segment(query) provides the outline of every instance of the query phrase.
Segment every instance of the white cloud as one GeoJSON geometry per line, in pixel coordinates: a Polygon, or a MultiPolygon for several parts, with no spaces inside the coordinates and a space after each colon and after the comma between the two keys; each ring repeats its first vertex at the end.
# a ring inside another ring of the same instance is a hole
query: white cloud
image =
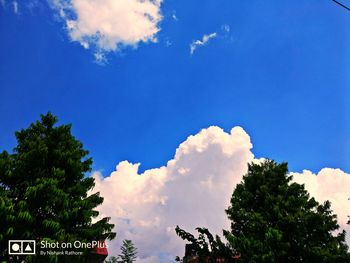
{"type": "Polygon", "coordinates": [[[94,47],[101,52],[117,51],[122,46],[131,46],[135,47],[141,42],[157,42],[156,35],[160,29],[158,24],[162,19],[160,7],[163,0],[50,0],[52,5],[58,12],[61,18],[65,20],[67,29],[71,40],[79,42],[86,48],[94,47]]]}
{"type": "Polygon", "coordinates": [[[34,9],[39,8],[41,8],[42,3],[38,0],[30,0],[30,1],[26,3],[26,8],[33,14],[34,9]]]}
{"type": "Polygon", "coordinates": [[[97,52],[99,51],[95,52],[94,56],[95,60],[96,63],[100,65],[104,65],[108,63],[108,61],[104,53],[102,52],[97,52]]]}
{"type": "MultiPolygon", "coordinates": [[[[339,169],[324,168],[317,174],[313,174],[311,171],[305,170],[301,173],[292,173],[294,181],[301,184],[305,184],[306,189],[308,190],[311,196],[315,197],[315,199],[322,203],[328,199],[331,203],[331,207],[333,211],[337,214],[338,218],[338,222],[342,229],[345,229],[350,236],[350,226],[347,225],[348,217],[350,214],[350,202],[348,199],[350,196],[350,174],[344,172],[339,169]]],[[[350,237],[347,235],[347,241],[350,246],[350,237]]]]}
{"type": "Polygon", "coordinates": [[[165,46],[168,47],[172,46],[173,45],[172,41],[171,41],[168,39],[166,39],[165,42],[165,46]]]}
{"type": "Polygon", "coordinates": [[[195,52],[198,47],[206,45],[210,40],[217,37],[217,33],[215,31],[214,33],[208,34],[203,36],[201,40],[197,40],[193,41],[190,45],[190,53],[191,55],[195,52]]]}
{"type": "Polygon", "coordinates": [[[13,7],[13,10],[15,14],[18,14],[18,2],[17,1],[13,1],[12,3],[13,7]]]}
{"type": "Polygon", "coordinates": [[[173,11],[173,12],[172,16],[171,16],[173,20],[178,21],[178,18],[176,14],[176,11],[173,11]]]}
{"type": "Polygon", "coordinates": [[[229,33],[230,31],[230,26],[227,24],[225,24],[221,26],[221,30],[225,33],[229,33]]]}
{"type": "Polygon", "coordinates": [[[147,170],[140,175],[138,171],[140,164],[132,164],[126,161],[119,163],[116,170],[107,179],[95,172],[96,184],[94,191],[100,191],[105,200],[100,210],[104,215],[112,216],[112,221],[116,224],[117,242],[112,242],[110,251],[114,254],[118,253],[121,240],[126,238],[132,239],[138,248],[141,262],[169,262],[174,256],[183,254],[184,244],[182,240],[176,236],[174,229],[177,224],[184,228],[192,231],[198,226],[206,226],[216,233],[221,233],[223,228],[230,228],[224,210],[228,207],[233,186],[239,182],[246,171],[247,163],[253,160],[253,155],[250,150],[252,146],[249,137],[241,127],[235,127],[229,134],[217,127],[210,127],[189,138],[178,147],[174,159],[170,160],[167,165],[156,169],[147,170]],[[170,258],[160,260],[159,256],[165,256],[163,252],[169,253],[170,258]]]}
{"type": "MultiPolygon", "coordinates": [[[[110,244],[110,254],[118,254],[120,244],[123,239],[132,239],[138,248],[140,258],[137,262],[149,263],[170,262],[177,255],[181,256],[184,252],[184,242],[174,233],[174,226],[179,225],[192,233],[197,226],[207,227],[214,233],[222,234],[222,229],[229,229],[229,222],[224,211],[228,206],[235,185],[240,182],[247,169],[247,163],[252,161],[260,162],[264,159],[254,159],[250,137],[241,127],[235,127],[228,133],[217,127],[209,127],[190,137],[177,148],[175,156],[164,166],[139,173],[139,164],[133,164],[127,161],[120,162],[117,166],[116,171],[106,178],[97,172],[93,175],[96,180],[94,191],[100,191],[105,200],[99,209],[103,216],[112,216],[112,222],[116,224],[117,239],[110,244]]],[[[347,190],[350,189],[350,175],[336,169],[322,169],[317,176],[305,170],[302,174],[293,173],[296,182],[305,183],[306,189],[320,201],[331,200],[334,212],[339,215],[339,223],[346,228],[346,217],[350,212],[344,208],[349,207],[347,190]]]]}

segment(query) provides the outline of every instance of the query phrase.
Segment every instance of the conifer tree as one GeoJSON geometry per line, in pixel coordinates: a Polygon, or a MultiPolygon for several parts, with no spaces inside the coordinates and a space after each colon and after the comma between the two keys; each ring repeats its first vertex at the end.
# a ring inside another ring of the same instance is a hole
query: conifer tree
{"type": "Polygon", "coordinates": [[[118,263],[118,258],[114,256],[113,256],[108,259],[103,262],[105,263],[118,263]]]}
{"type": "MultiPolygon", "coordinates": [[[[0,214],[1,218],[0,239],[0,260],[8,260],[7,239],[34,239],[38,243],[43,240],[51,242],[73,242],[77,240],[84,242],[95,240],[113,239],[115,234],[112,230],[114,226],[110,224],[108,217],[92,222],[99,214],[95,208],[103,202],[103,198],[97,193],[90,192],[94,186],[94,179],[87,176],[87,172],[91,171],[92,159],[88,157],[88,152],[83,147],[82,143],[71,134],[71,125],[64,125],[56,126],[57,118],[50,113],[41,116],[41,120],[32,124],[26,129],[16,132],[17,144],[12,155],[5,151],[0,154],[0,214]]],[[[38,256],[26,257],[26,262],[49,262],[48,257],[44,258],[38,256]]],[[[81,262],[83,257],[68,257],[57,262],[81,262]]],[[[11,262],[16,262],[24,259],[19,257],[12,257],[11,262]]],[[[57,257],[51,257],[51,261],[57,261],[57,257]]]]}
{"type": "Polygon", "coordinates": [[[135,262],[135,261],[137,257],[137,248],[136,248],[131,240],[124,240],[122,245],[120,249],[121,249],[121,253],[119,256],[118,262],[123,263],[130,263],[135,262]]]}

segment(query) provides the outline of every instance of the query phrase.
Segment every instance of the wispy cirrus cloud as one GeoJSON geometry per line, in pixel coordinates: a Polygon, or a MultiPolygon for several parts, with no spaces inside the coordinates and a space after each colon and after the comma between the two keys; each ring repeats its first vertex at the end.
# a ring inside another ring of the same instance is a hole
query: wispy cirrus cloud
{"type": "Polygon", "coordinates": [[[9,8],[12,9],[13,13],[18,14],[19,12],[19,5],[17,1],[15,0],[8,2],[5,0],[0,0],[0,6],[5,9],[9,8]]]}
{"type": "Polygon", "coordinates": [[[171,16],[173,20],[178,21],[178,19],[177,15],[175,11],[173,11],[172,16],[171,16]]]}
{"type": "Polygon", "coordinates": [[[45,5],[47,5],[48,4],[44,1],[36,0],[23,1],[13,0],[0,0],[0,7],[1,7],[6,11],[8,11],[12,12],[16,15],[23,16],[30,14],[32,15],[35,10],[42,10],[45,5]]]}
{"type": "Polygon", "coordinates": [[[213,39],[217,37],[217,33],[216,32],[212,33],[203,35],[202,39],[198,40],[194,40],[190,45],[190,54],[192,55],[199,47],[204,46],[212,39],[213,39]]]}
{"type": "Polygon", "coordinates": [[[4,0],[0,0],[0,6],[2,6],[4,8],[6,4],[6,1],[4,0]]]}
{"type": "Polygon", "coordinates": [[[224,24],[221,26],[221,30],[225,33],[229,33],[231,29],[229,25],[228,24],[224,24]]]}
{"type": "Polygon", "coordinates": [[[229,25],[227,24],[223,24],[220,28],[220,30],[208,34],[204,34],[201,39],[199,39],[195,40],[190,43],[190,54],[193,55],[198,48],[205,46],[213,39],[218,38],[218,37],[222,39],[227,37],[230,32],[231,29],[229,25]]]}
{"type": "Polygon", "coordinates": [[[15,14],[18,14],[19,10],[18,2],[16,1],[12,1],[13,10],[15,14]]]}

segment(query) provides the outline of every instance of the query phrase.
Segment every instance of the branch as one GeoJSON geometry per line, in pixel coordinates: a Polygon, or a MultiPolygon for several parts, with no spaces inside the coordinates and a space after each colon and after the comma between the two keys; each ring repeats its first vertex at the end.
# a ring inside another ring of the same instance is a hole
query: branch
{"type": "Polygon", "coordinates": [[[336,0],[331,0],[340,6],[344,8],[349,11],[350,11],[350,8],[341,3],[336,0]]]}

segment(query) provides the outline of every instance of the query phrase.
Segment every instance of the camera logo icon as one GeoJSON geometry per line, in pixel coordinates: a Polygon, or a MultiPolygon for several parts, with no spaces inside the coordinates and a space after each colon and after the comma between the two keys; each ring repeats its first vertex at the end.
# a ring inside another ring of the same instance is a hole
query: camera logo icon
{"type": "Polygon", "coordinates": [[[8,247],[9,255],[35,255],[35,251],[36,245],[35,240],[9,240],[8,247]]]}

